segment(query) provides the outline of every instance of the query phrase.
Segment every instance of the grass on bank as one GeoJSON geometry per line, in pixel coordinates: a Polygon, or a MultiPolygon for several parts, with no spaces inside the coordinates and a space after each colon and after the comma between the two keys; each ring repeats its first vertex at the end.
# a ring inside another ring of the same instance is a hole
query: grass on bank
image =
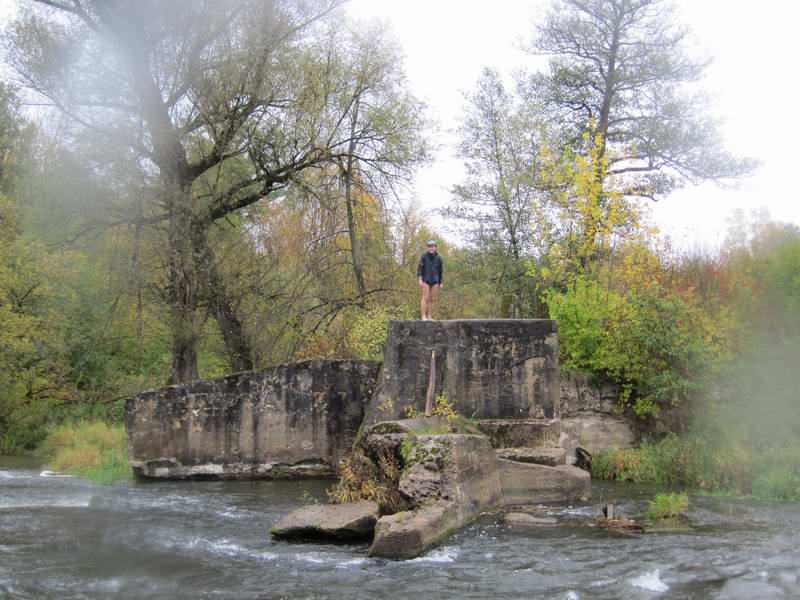
{"type": "Polygon", "coordinates": [[[49,459],[49,468],[56,471],[85,477],[95,482],[107,484],[132,477],[132,472],[128,462],[126,433],[123,425],[111,425],[98,421],[82,421],[61,425],[51,430],[40,448],[40,452],[49,459]]]}
{"type": "Polygon", "coordinates": [[[638,482],[690,488],[740,496],[749,495],[765,499],[800,500],[800,439],[776,447],[759,448],[744,443],[715,441],[708,436],[697,434],[679,437],[673,434],[655,442],[645,442],[638,448],[596,452],[592,457],[592,476],[599,479],[638,482]]]}

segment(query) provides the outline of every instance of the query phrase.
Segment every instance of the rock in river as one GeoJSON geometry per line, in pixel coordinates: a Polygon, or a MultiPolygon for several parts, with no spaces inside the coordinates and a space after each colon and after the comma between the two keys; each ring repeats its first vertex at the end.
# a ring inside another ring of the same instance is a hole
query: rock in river
{"type": "Polygon", "coordinates": [[[538,517],[522,512],[513,512],[511,513],[506,513],[503,517],[503,522],[508,525],[519,527],[541,527],[556,526],[558,523],[557,519],[550,517],[538,517]]]}
{"type": "Polygon", "coordinates": [[[334,505],[311,505],[300,508],[281,519],[269,532],[274,536],[280,538],[325,538],[345,541],[367,539],[372,537],[379,516],[379,505],[375,502],[363,501],[355,503],[334,505]]]}

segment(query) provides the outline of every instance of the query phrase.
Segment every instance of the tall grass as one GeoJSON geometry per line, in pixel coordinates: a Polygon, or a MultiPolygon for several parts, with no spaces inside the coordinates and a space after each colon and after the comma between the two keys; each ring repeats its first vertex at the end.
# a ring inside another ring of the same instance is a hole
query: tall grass
{"type": "Polygon", "coordinates": [[[647,511],[648,518],[658,520],[675,519],[684,513],[688,508],[689,502],[688,493],[659,494],[649,503],[647,511]]]}
{"type": "Polygon", "coordinates": [[[82,421],[61,425],[51,430],[40,448],[41,453],[50,459],[49,466],[56,471],[82,476],[99,483],[110,483],[131,477],[132,473],[127,456],[127,443],[124,425],[111,425],[98,421],[82,421]]]}
{"type": "Polygon", "coordinates": [[[333,503],[340,504],[370,500],[378,503],[382,514],[392,514],[407,508],[407,504],[398,491],[398,486],[402,468],[400,461],[390,450],[379,451],[377,464],[359,451],[352,451],[340,461],[337,470],[340,480],[326,492],[333,503]]]}
{"type": "Polygon", "coordinates": [[[645,442],[638,448],[597,452],[593,457],[592,475],[599,479],[628,481],[686,487],[735,495],[752,495],[764,498],[786,500],[800,500],[800,441],[796,440],[773,447],[761,447],[741,441],[717,439],[699,432],[682,436],[670,435],[656,442],[645,442]]]}

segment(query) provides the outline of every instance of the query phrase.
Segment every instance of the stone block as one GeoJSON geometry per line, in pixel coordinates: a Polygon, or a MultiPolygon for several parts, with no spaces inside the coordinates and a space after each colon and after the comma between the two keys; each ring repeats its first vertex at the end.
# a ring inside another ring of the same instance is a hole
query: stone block
{"type": "Polygon", "coordinates": [[[550,502],[566,502],[589,499],[591,492],[591,485],[589,473],[575,467],[565,465],[553,467],[534,464],[522,463],[498,458],[503,497],[506,506],[511,506],[550,502]]]}
{"type": "Polygon", "coordinates": [[[382,517],[377,524],[373,543],[369,550],[369,556],[397,559],[409,559],[417,557],[429,548],[461,528],[467,522],[463,519],[461,507],[455,502],[440,500],[413,510],[382,517]]]}
{"type": "Polygon", "coordinates": [[[431,436],[418,436],[408,457],[408,463],[399,484],[403,494],[416,505],[414,509],[382,517],[377,524],[373,543],[369,551],[369,555],[390,558],[413,558],[473,520],[483,511],[499,506],[502,502],[498,461],[485,435],[447,434],[431,436]]]}
{"type": "Polygon", "coordinates": [[[494,448],[515,448],[519,447],[536,448],[560,448],[561,432],[561,422],[557,419],[497,419],[493,420],[482,420],[477,423],[480,431],[489,437],[491,443],[494,448]]]}
{"type": "Polygon", "coordinates": [[[585,414],[614,414],[621,395],[621,389],[619,385],[607,382],[600,382],[593,379],[590,373],[573,370],[567,371],[563,370],[560,372],[559,387],[560,413],[562,417],[570,417],[585,414]]]}
{"type": "Polygon", "coordinates": [[[632,447],[637,444],[638,437],[631,426],[628,420],[621,417],[603,414],[584,413],[576,416],[562,419],[561,424],[562,439],[560,444],[566,449],[568,462],[573,462],[575,458],[575,449],[579,447],[593,453],[597,451],[632,447]]]}
{"type": "Polygon", "coordinates": [[[550,517],[538,517],[522,512],[511,512],[503,515],[503,523],[512,526],[520,528],[532,528],[556,526],[558,523],[557,519],[550,517]]]}
{"type": "Polygon", "coordinates": [[[371,538],[379,516],[379,507],[376,502],[365,501],[355,503],[332,505],[311,505],[303,507],[283,517],[269,532],[276,538],[322,539],[332,539],[345,541],[367,539],[371,538]]]}
{"type": "Polygon", "coordinates": [[[549,466],[556,466],[566,464],[566,451],[562,448],[504,448],[496,450],[497,457],[518,462],[544,465],[549,466]]]}

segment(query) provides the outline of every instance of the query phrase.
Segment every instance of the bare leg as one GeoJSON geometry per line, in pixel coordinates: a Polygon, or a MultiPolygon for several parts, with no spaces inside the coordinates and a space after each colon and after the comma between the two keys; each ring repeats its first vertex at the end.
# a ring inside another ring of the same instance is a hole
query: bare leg
{"type": "Polygon", "coordinates": [[[421,290],[420,315],[420,320],[426,320],[427,306],[428,308],[430,286],[423,282],[424,281],[419,281],[419,285],[421,290]]]}
{"type": "Polygon", "coordinates": [[[429,298],[428,318],[430,319],[434,318],[432,316],[435,302],[440,288],[438,284],[436,284],[429,286],[428,298],[429,298]]]}

